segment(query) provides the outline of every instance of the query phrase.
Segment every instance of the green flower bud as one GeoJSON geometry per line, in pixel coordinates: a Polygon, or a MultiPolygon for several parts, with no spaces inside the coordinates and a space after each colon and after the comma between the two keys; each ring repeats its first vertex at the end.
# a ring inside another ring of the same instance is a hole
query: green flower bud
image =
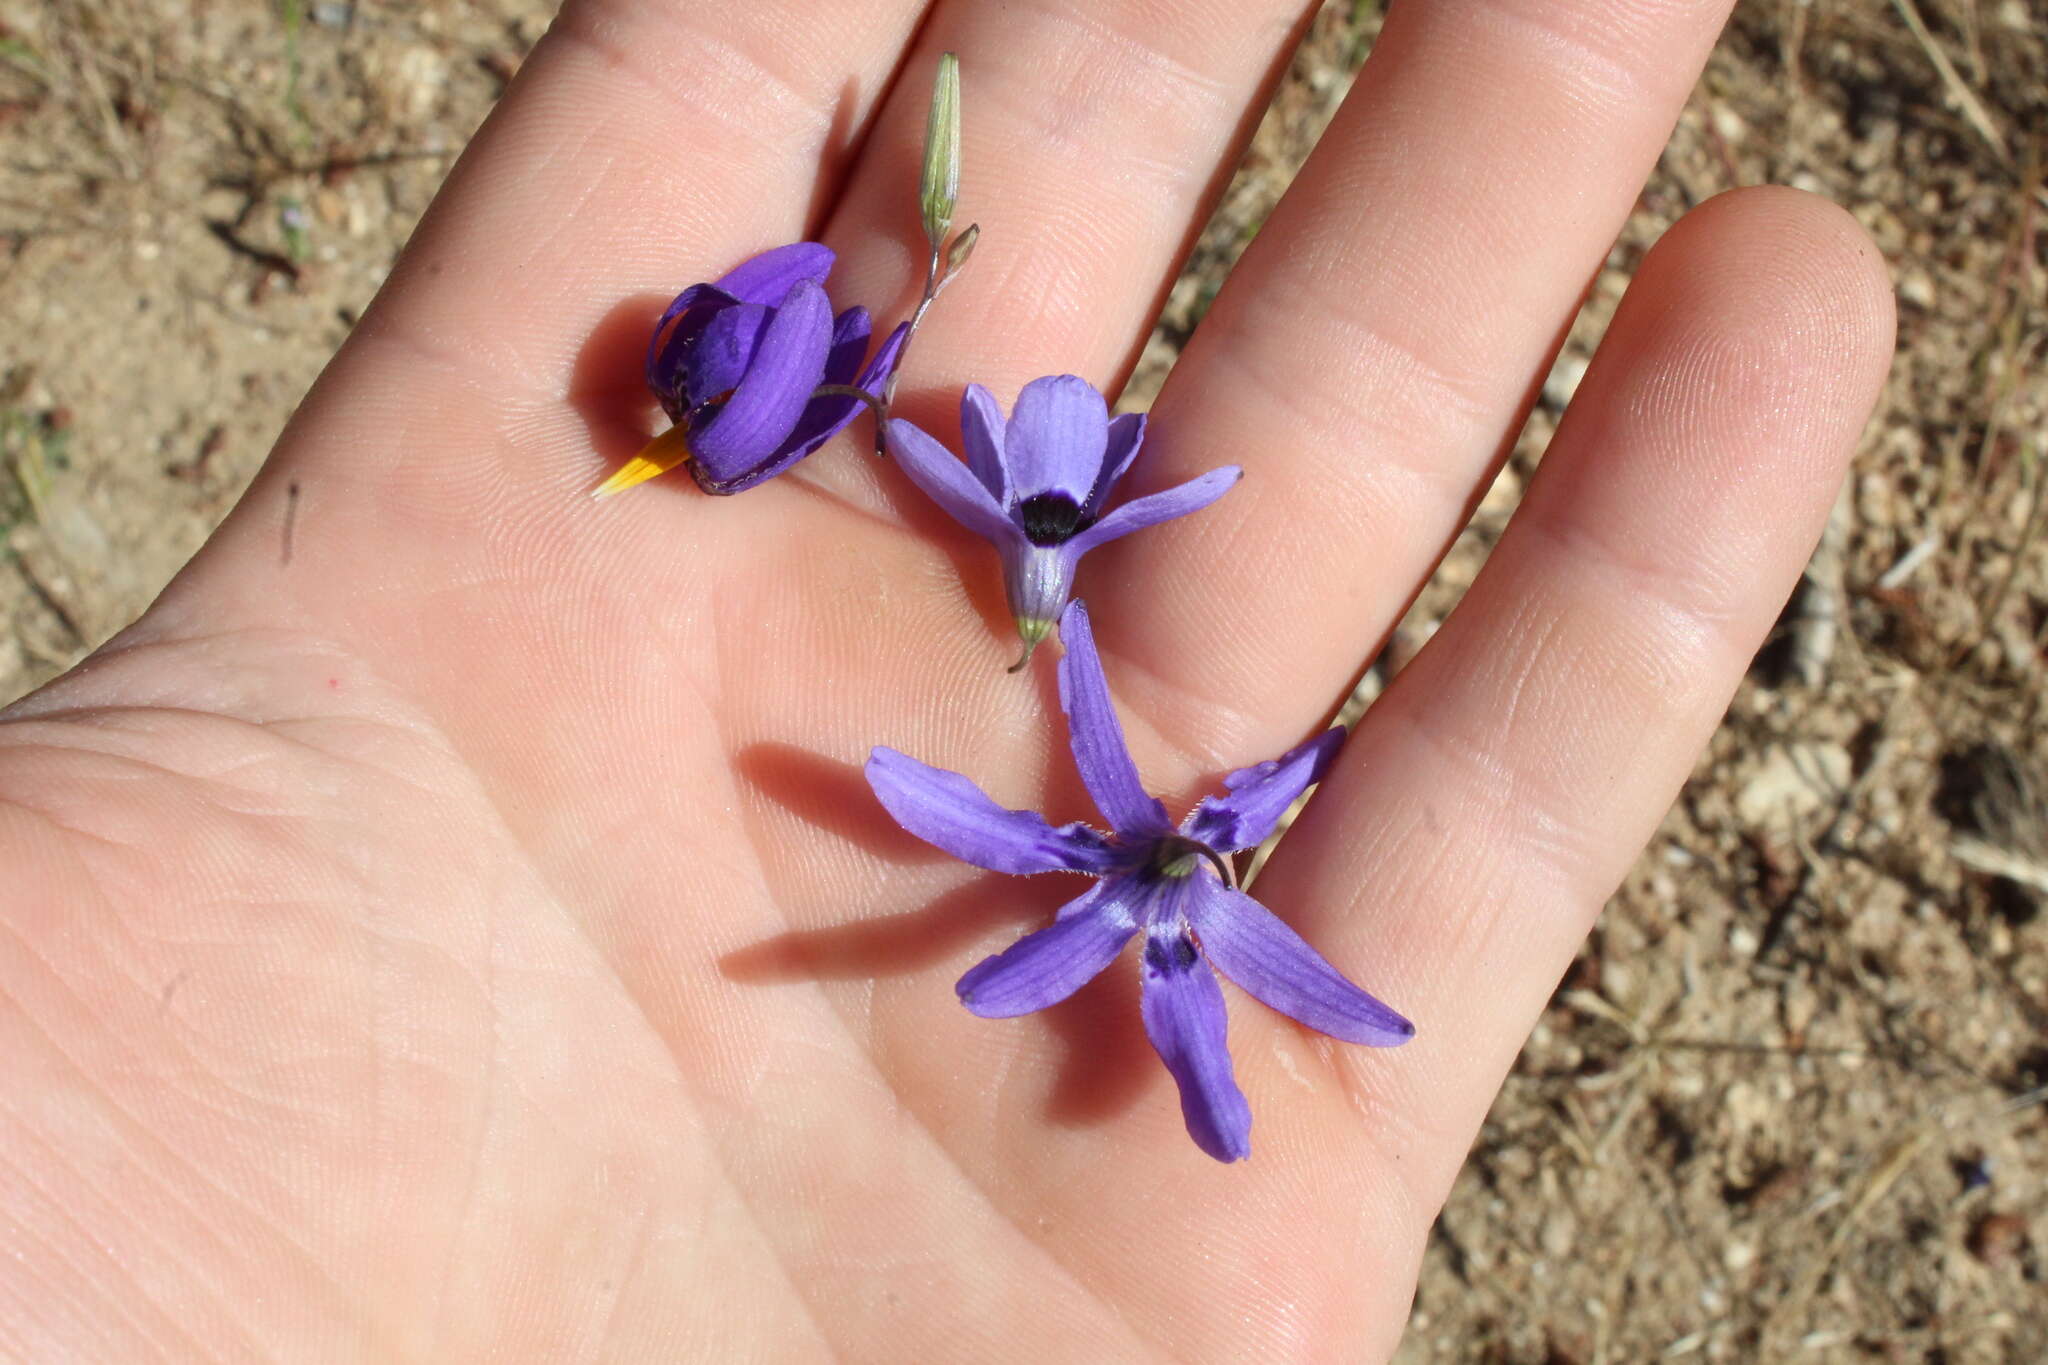
{"type": "Polygon", "coordinates": [[[978,223],[971,224],[954,239],[948,253],[946,271],[948,277],[956,273],[965,265],[973,250],[979,235],[978,223]]]}
{"type": "Polygon", "coordinates": [[[941,245],[950,226],[957,203],[960,169],[960,92],[957,56],[949,51],[941,55],[928,114],[920,189],[920,199],[924,229],[935,251],[941,245]]]}

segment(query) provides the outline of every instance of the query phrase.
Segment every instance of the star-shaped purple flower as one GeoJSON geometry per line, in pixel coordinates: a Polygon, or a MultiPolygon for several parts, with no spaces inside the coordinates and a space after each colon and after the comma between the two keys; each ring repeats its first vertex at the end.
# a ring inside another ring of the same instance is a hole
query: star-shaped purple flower
{"type": "Polygon", "coordinates": [[[978,383],[966,386],[961,407],[965,465],[925,432],[902,418],[888,422],[888,446],[912,481],[966,528],[992,541],[1001,556],[1010,608],[1028,653],[1047,635],[1071,595],[1075,566],[1086,551],[1140,529],[1191,513],[1213,503],[1242,476],[1239,466],[1223,466],[1175,487],[1110,508],[1111,494],[1142,446],[1147,418],[1139,413],[1110,418],[1103,396],[1077,375],[1041,377],[1024,386],[1007,423],[994,396],[978,383]]]}
{"type": "Polygon", "coordinates": [[[877,746],[865,772],[880,801],[905,829],[961,859],[993,871],[1019,875],[1058,870],[1083,872],[1101,879],[1090,891],[1061,908],[1054,922],[966,972],[956,989],[969,1010],[984,1017],[1013,1017],[1055,1005],[1099,973],[1142,931],[1142,1016],[1148,1036],[1178,1085],[1187,1130],[1204,1152],[1226,1163],[1249,1155],[1250,1111],[1231,1071],[1223,996],[1212,966],[1266,1005],[1339,1040],[1374,1046],[1395,1046],[1413,1037],[1414,1025],[1345,978],[1285,923],[1227,882],[1225,855],[1262,843],[1297,796],[1322,776],[1344,734],[1335,728],[1275,759],[1227,775],[1227,795],[1203,798],[1177,829],[1141,785],[1107,689],[1084,606],[1077,600],[1061,618],[1060,695],[1077,769],[1112,831],[1106,836],[1078,822],[1054,829],[1036,812],[1004,810],[967,778],[877,746]]]}
{"type": "Polygon", "coordinates": [[[821,243],[799,242],[757,255],[713,283],[693,284],[669,303],[651,336],[645,364],[645,380],[674,425],[597,489],[600,496],[620,492],[687,459],[698,485],[712,494],[737,493],[784,472],[850,423],[863,405],[861,398],[816,392],[823,387],[855,387],[878,395],[900,355],[908,325],[897,327],[863,368],[872,328],[867,310],[856,305],[834,316],[824,286],[836,256],[821,243]]]}

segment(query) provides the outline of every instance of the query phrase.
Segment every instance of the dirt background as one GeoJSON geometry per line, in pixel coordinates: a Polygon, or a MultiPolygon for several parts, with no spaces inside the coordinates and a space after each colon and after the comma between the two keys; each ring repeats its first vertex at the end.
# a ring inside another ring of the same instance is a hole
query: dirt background
{"type": "MultiPolygon", "coordinates": [[[[1898,360],[1820,553],[1691,781],[1535,1030],[1439,1223],[1400,1360],[1584,1365],[1669,1359],[1971,1362],[2048,1361],[2048,746],[2039,733],[2048,614],[2048,464],[2047,3],[2023,0],[1754,0],[1741,6],[1594,290],[1513,460],[1362,690],[1361,705],[1442,619],[1495,540],[1641,253],[1689,206],[1736,184],[1789,183],[1836,199],[1866,224],[1893,267],[1902,309],[1898,360]]],[[[0,0],[0,703],[58,673],[143,608],[237,496],[317,370],[348,332],[462,144],[548,22],[545,0],[348,4],[252,0],[0,0]]],[[[1148,348],[1128,401],[1143,404],[1349,85],[1381,22],[1377,4],[1346,0],[1324,9],[1148,348]]]]}

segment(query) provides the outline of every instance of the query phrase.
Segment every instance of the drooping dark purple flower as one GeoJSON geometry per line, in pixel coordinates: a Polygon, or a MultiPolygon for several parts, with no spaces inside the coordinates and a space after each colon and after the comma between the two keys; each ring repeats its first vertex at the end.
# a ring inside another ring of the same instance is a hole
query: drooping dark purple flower
{"type": "Polygon", "coordinates": [[[834,316],[824,285],[836,256],[821,243],[799,242],[760,253],[713,283],[691,285],[671,302],[656,325],[645,361],[645,380],[674,425],[596,490],[602,496],[625,490],[686,460],[699,486],[717,495],[740,492],[787,470],[851,422],[863,404],[859,398],[816,392],[823,386],[853,386],[877,394],[895,366],[907,329],[899,325],[863,368],[871,332],[869,313],[857,305],[834,316]]]}
{"type": "Polygon", "coordinates": [[[965,465],[920,428],[900,418],[888,422],[888,446],[912,481],[966,528],[992,541],[1001,556],[1009,604],[1027,652],[1046,636],[1072,594],[1075,567],[1085,552],[1136,530],[1191,513],[1213,503],[1242,476],[1239,466],[1223,466],[1175,487],[1113,507],[1110,496],[1142,446],[1146,419],[1141,413],[1110,418],[1103,396],[1077,375],[1041,377],[1024,386],[1007,423],[994,396],[980,384],[968,384],[961,402],[965,465]]]}
{"type": "Polygon", "coordinates": [[[1301,1023],[1344,1041],[1374,1046],[1396,1046],[1414,1036],[1414,1025],[1344,977],[1288,926],[1221,876],[1227,854],[1257,845],[1269,836],[1294,799],[1324,774],[1344,733],[1335,728],[1271,761],[1233,772],[1223,780],[1228,794],[1204,798],[1176,828],[1160,802],[1142,787],[1111,702],[1084,607],[1078,600],[1062,616],[1059,685],[1077,769],[1112,831],[1107,836],[1078,823],[1055,828],[1034,812],[1005,810],[962,775],[930,767],[887,747],[874,749],[865,772],[880,801],[906,830],[965,861],[1008,875],[1071,870],[1099,878],[1094,887],[1059,911],[1054,922],[972,968],[957,983],[960,999],[978,1016],[1012,1018],[1062,1001],[1109,965],[1133,936],[1144,934],[1141,962],[1142,1018],[1153,1045],[1177,1083],[1187,1130],[1204,1152],[1226,1163],[1249,1155],[1250,1111],[1231,1070],[1219,970],[1249,994],[1301,1023]]]}

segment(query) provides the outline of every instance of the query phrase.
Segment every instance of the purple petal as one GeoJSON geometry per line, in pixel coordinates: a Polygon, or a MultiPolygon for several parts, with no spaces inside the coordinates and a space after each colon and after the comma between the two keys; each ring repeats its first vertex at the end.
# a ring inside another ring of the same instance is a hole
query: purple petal
{"type": "Polygon", "coordinates": [[[1108,427],[1102,474],[1085,507],[1088,516],[1099,518],[1115,486],[1121,479],[1142,445],[1147,419],[1144,413],[1128,413],[1112,418],[1108,427]]]}
{"type": "Polygon", "coordinates": [[[998,503],[1007,506],[1007,480],[1004,461],[1005,420],[998,402],[990,391],[980,384],[969,383],[963,391],[961,410],[962,437],[968,466],[998,503]]]}
{"type": "Polygon", "coordinates": [[[888,422],[888,447],[907,476],[946,512],[967,529],[992,541],[1001,549],[1021,539],[1021,533],[966,466],[929,435],[900,417],[888,422]]]}
{"type": "Polygon", "coordinates": [[[1188,916],[1210,961],[1246,992],[1273,1009],[1319,1031],[1344,1041],[1374,1046],[1394,1046],[1408,1041],[1416,1031],[1409,1021],[1349,981],[1288,926],[1253,899],[1204,876],[1187,903],[1188,916]]]}
{"type": "Polygon", "coordinates": [[[1102,835],[1078,823],[1054,829],[1036,812],[1003,809],[963,775],[930,766],[887,747],[876,747],[865,766],[866,779],[883,805],[904,829],[960,859],[996,872],[1021,876],[1050,871],[1077,871],[1100,875],[1113,869],[1117,861],[1102,835]]]}
{"type": "MultiPolygon", "coordinates": [[[[828,356],[824,383],[849,384],[879,396],[881,386],[893,370],[907,335],[907,324],[900,324],[884,341],[873,359],[856,376],[851,372],[859,366],[868,336],[868,316],[864,308],[854,307],[841,314],[834,331],[835,340],[828,356]],[[859,315],[859,344],[841,345],[855,315],[859,315]]],[[[765,464],[729,490],[735,492],[777,475],[809,455],[855,420],[868,405],[856,398],[829,396],[812,399],[791,435],[765,464]]]]}
{"type": "Polygon", "coordinates": [[[651,334],[644,365],[646,383],[662,400],[672,419],[679,420],[687,405],[678,399],[671,404],[671,396],[679,396],[683,386],[682,364],[689,345],[719,309],[739,302],[712,284],[696,284],[687,288],[665,308],[651,334]]]}
{"type": "Polygon", "coordinates": [[[749,259],[717,281],[717,287],[738,300],[779,308],[797,284],[807,282],[822,286],[835,262],[835,254],[819,243],[799,242],[766,251],[749,259]]]}
{"type": "Polygon", "coordinates": [[[685,377],[689,407],[694,408],[736,390],[753,363],[774,313],[762,305],[742,303],[718,310],[703,327],[687,355],[685,377]]]}
{"type": "Polygon", "coordinates": [[[774,314],[756,352],[752,365],[727,402],[700,426],[693,424],[689,438],[693,474],[709,492],[733,492],[760,480],[762,469],[792,433],[822,376],[833,333],[833,315],[822,287],[800,280],[774,314]]]}
{"type": "Polygon", "coordinates": [[[880,396],[881,388],[894,373],[909,335],[909,323],[904,321],[889,333],[866,368],[855,381],[856,386],[880,396]]]}
{"type": "MultiPolygon", "coordinates": [[[[871,337],[871,318],[865,307],[855,306],[842,311],[835,320],[831,344],[825,367],[824,383],[838,385],[852,385],[859,372],[871,337]]],[[[859,402],[841,398],[840,402],[859,402]]]]}
{"type": "Polygon", "coordinates": [[[1115,508],[1092,526],[1075,536],[1071,542],[1077,553],[1082,553],[1135,531],[1195,512],[1216,501],[1242,477],[1242,469],[1236,466],[1224,466],[1169,489],[1130,501],[1115,508]]]}
{"type": "Polygon", "coordinates": [[[1233,852],[1263,843],[1294,800],[1327,771],[1346,735],[1342,727],[1334,728],[1294,748],[1280,758],[1234,771],[1223,779],[1229,795],[1203,798],[1183,823],[1183,833],[1219,851],[1233,852]]]}
{"type": "Polygon", "coordinates": [[[1007,425],[1004,443],[1010,505],[1049,492],[1064,494],[1077,508],[1085,503],[1101,477],[1107,436],[1108,412],[1102,396],[1084,380],[1070,374],[1033,380],[1022,389],[1007,425]]]}
{"type": "Polygon", "coordinates": [[[1181,925],[1160,922],[1148,927],[1143,966],[1142,1017],[1152,1044],[1178,1085],[1186,1129],[1201,1150],[1220,1161],[1231,1162],[1248,1157],[1251,1117],[1248,1103],[1235,1081],[1227,1045],[1227,1018],[1222,993],[1214,975],[1181,925]]]}
{"type": "MultiPolygon", "coordinates": [[[[813,398],[805,408],[793,432],[751,482],[772,477],[813,452],[857,417],[864,404],[859,399],[829,396],[813,398]]],[[[869,316],[864,308],[853,307],[838,315],[825,367],[824,382],[830,384],[851,384],[866,351],[870,333],[869,316]]]]}
{"type": "Polygon", "coordinates": [[[1031,1013],[1064,1000],[1110,965],[1138,926],[1129,906],[1135,895],[1135,879],[1120,877],[1105,881],[1063,908],[1053,924],[1026,936],[1001,953],[985,959],[962,976],[955,988],[966,1008],[982,1018],[1006,1018],[1031,1013]]]}
{"type": "Polygon", "coordinates": [[[1061,705],[1069,721],[1070,743],[1077,768],[1096,805],[1118,833],[1129,838],[1155,837],[1171,830],[1162,804],[1144,790],[1127,748],[1124,733],[1114,709],[1092,636],[1092,629],[1084,605],[1077,600],[1068,606],[1059,623],[1064,653],[1057,670],[1061,705]]]}

